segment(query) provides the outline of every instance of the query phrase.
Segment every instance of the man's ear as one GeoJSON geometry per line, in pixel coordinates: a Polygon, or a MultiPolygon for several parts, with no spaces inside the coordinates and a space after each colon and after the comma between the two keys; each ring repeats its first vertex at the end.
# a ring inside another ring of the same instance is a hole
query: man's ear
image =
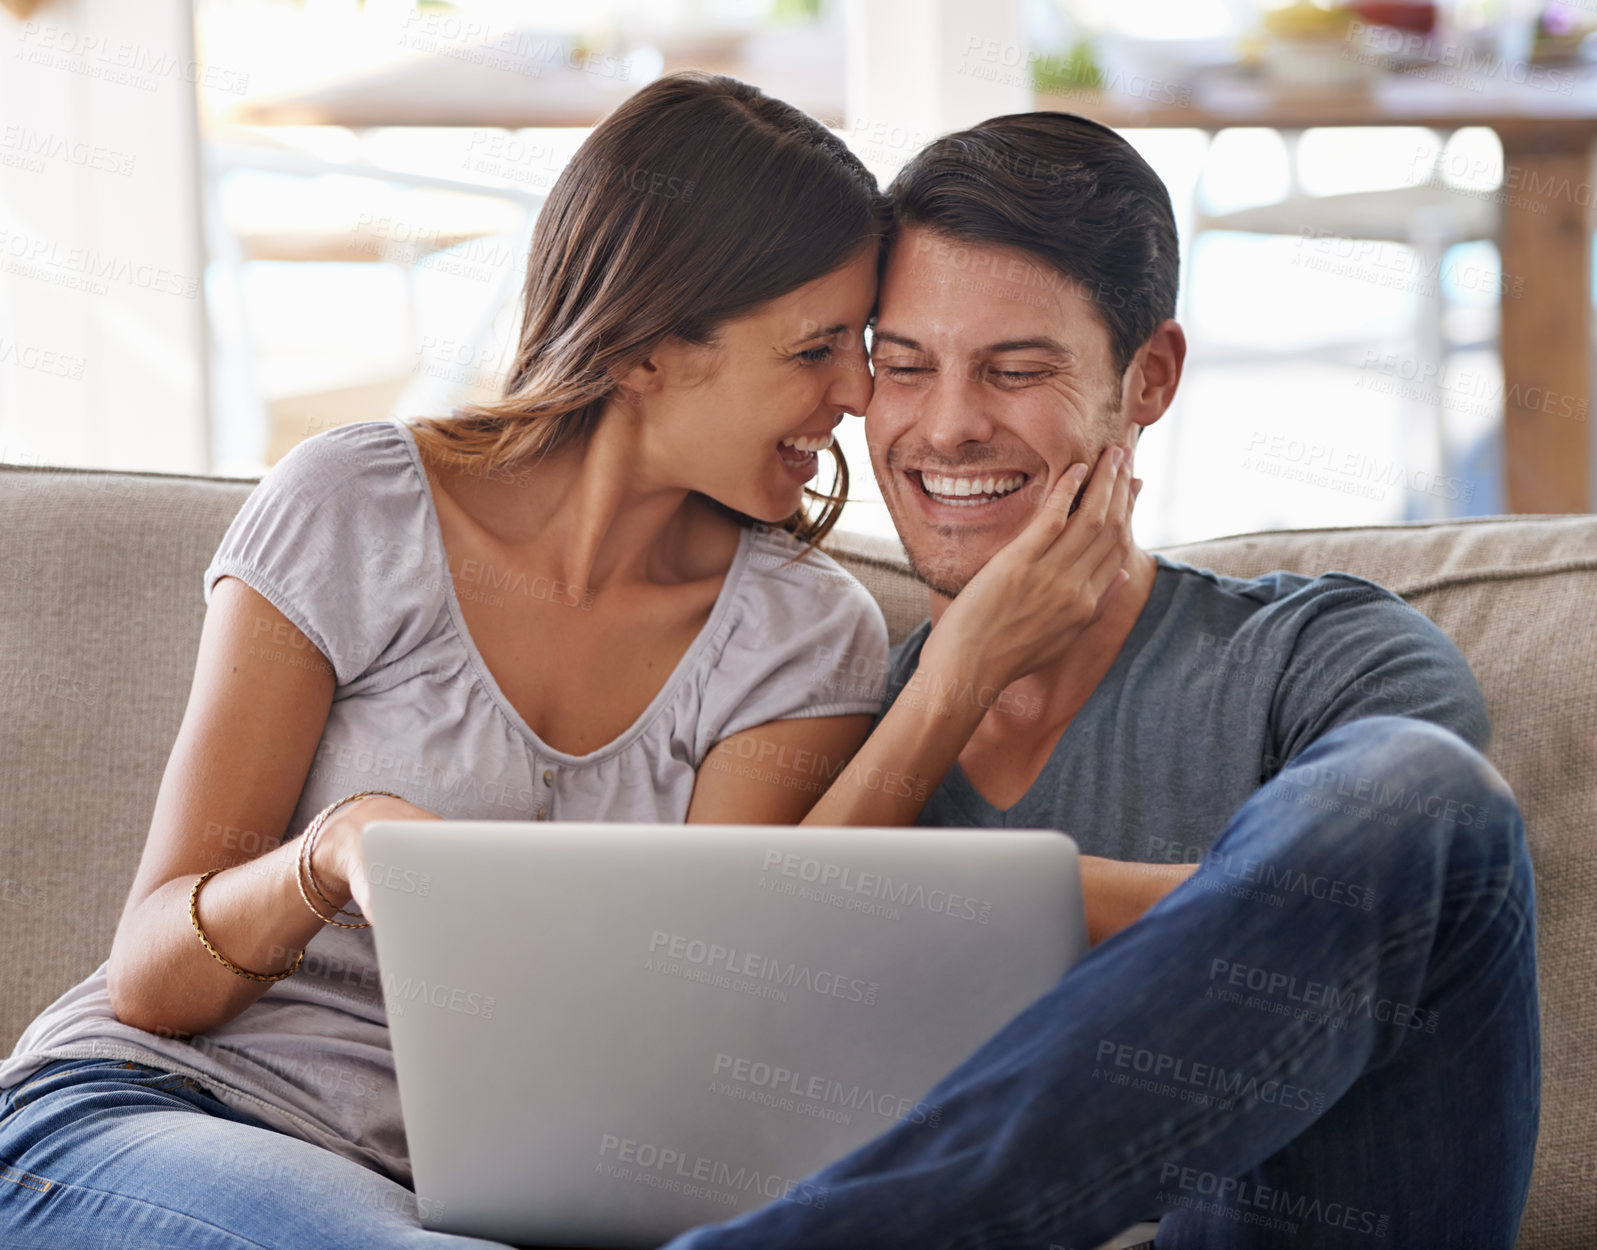
{"type": "Polygon", "coordinates": [[[1165,319],[1156,328],[1134,357],[1124,379],[1123,403],[1130,421],[1140,427],[1151,425],[1161,417],[1173,401],[1182,373],[1187,347],[1184,332],[1175,319],[1165,319]]]}

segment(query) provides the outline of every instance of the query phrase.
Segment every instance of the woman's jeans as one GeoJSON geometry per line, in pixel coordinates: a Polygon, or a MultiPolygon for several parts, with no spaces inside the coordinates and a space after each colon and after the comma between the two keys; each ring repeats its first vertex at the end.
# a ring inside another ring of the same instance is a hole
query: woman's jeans
{"type": "Polygon", "coordinates": [[[363,1250],[374,1247],[425,1247],[429,1250],[486,1250],[500,1243],[427,1231],[420,1224],[418,1199],[408,1188],[355,1162],[272,1128],[218,1101],[204,1086],[185,1076],[117,1059],[71,1059],[50,1063],[18,1086],[0,1092],[0,1245],[12,1250],[363,1250]]]}
{"type": "MultiPolygon", "coordinates": [[[[1512,1247],[1527,1194],[1539,1114],[1540,1062],[1532,871],[1517,803],[1485,758],[1452,732],[1417,719],[1374,716],[1327,732],[1242,804],[1193,876],[1129,928],[1104,942],[923,1097],[943,1110],[937,1126],[904,1121],[810,1177],[789,1200],[678,1236],[668,1250],[1089,1248],[1142,1219],[1160,1216],[1159,1250],[1231,1247],[1512,1247]]],[[[394,1181],[228,1109],[189,1079],[111,1060],[62,1060],[0,1095],[0,1245],[38,1250],[418,1247],[467,1250],[499,1244],[422,1230],[415,1196],[394,1181]]]]}

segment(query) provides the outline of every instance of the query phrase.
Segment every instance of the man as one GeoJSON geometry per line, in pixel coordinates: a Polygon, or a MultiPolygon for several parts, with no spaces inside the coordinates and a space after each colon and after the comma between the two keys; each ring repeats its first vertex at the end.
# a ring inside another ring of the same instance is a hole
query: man
{"type": "MultiPolygon", "coordinates": [[[[1226,578],[1132,548],[1125,581],[1059,659],[1009,684],[920,815],[922,824],[1063,828],[1082,848],[1092,950],[1060,982],[925,1095],[945,1109],[940,1126],[900,1124],[809,1179],[828,1195],[824,1209],[782,1203],[680,1237],[671,1247],[1088,1247],[1157,1214],[1159,1247],[1513,1246],[1529,1183],[1540,1083],[1532,872],[1516,801],[1482,753],[1491,734],[1483,697],[1464,659],[1436,626],[1384,588],[1344,573],[1226,578]]],[[[874,469],[914,570],[929,588],[929,619],[895,650],[889,702],[912,685],[921,648],[955,596],[1033,518],[1041,497],[1077,461],[1107,467],[1169,408],[1186,351],[1174,313],[1178,246],[1167,191],[1135,151],[1109,129],[1065,113],[1005,116],[931,144],[893,182],[896,224],[873,340],[874,395],[866,419],[874,469]]]]}

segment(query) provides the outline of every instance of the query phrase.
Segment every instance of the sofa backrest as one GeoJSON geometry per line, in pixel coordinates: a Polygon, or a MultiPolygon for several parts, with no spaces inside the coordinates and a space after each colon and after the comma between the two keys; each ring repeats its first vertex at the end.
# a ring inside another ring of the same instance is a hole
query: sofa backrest
{"type": "Polygon", "coordinates": [[[0,788],[0,931],[5,937],[0,1039],[8,1052],[28,1020],[105,959],[146,838],[159,786],[186,704],[205,612],[200,577],[253,481],[5,466],[0,466],[0,748],[7,772],[0,788]]]}
{"type": "MultiPolygon", "coordinates": [[[[7,766],[0,794],[0,932],[6,939],[0,994],[0,1042],[8,1052],[28,1020],[105,958],[143,846],[161,777],[186,704],[204,614],[201,575],[254,480],[4,466],[0,470],[0,751],[7,766]]],[[[1165,551],[1173,558],[1241,576],[1281,568],[1311,573],[1337,569],[1369,577],[1403,594],[1454,638],[1479,675],[1495,724],[1490,756],[1521,799],[1537,870],[1544,1050],[1542,1129],[1532,1196],[1519,1245],[1544,1250],[1584,1249],[1597,1222],[1597,1052],[1597,914],[1586,898],[1597,882],[1597,666],[1597,517],[1491,519],[1450,524],[1249,535],[1165,551]]],[[[924,616],[924,592],[905,570],[896,544],[839,536],[831,549],[879,597],[896,640],[924,616]]]]}

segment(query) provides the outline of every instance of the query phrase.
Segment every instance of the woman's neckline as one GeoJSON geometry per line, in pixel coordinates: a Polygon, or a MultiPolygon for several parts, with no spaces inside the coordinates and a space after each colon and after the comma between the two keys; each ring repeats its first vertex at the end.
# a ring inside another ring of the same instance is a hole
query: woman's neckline
{"type": "Polygon", "coordinates": [[[748,526],[740,526],[738,545],[707,620],[646,708],[629,727],[609,742],[585,754],[575,755],[562,751],[541,740],[503,692],[467,627],[455,588],[432,487],[410,427],[401,417],[390,417],[386,420],[397,427],[424,495],[429,538],[444,574],[441,579],[452,623],[478,681],[519,735],[541,756],[575,767],[597,764],[622,751],[638,739],[667,706],[722,625],[747,565],[751,531],[748,526]]]}

